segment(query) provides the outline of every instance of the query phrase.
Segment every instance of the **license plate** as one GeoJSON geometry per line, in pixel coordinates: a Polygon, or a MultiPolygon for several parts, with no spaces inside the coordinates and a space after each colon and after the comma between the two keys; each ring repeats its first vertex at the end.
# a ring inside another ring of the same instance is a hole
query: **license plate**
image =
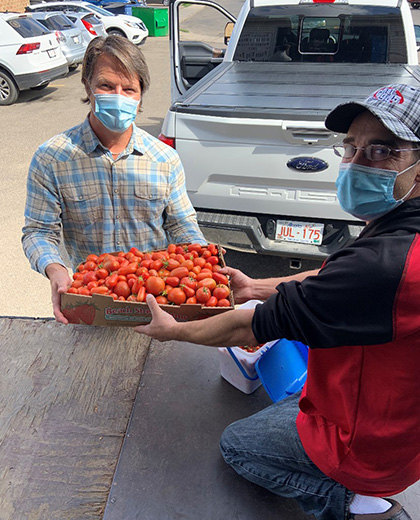
{"type": "Polygon", "coordinates": [[[284,241],[309,244],[319,245],[322,243],[324,224],[305,222],[297,222],[281,220],[277,220],[276,233],[276,241],[284,241]]]}
{"type": "Polygon", "coordinates": [[[49,57],[52,58],[56,57],[56,53],[54,49],[49,50],[47,52],[49,57]]]}
{"type": "Polygon", "coordinates": [[[79,43],[79,39],[76,35],[76,37],[73,37],[74,43],[77,44],[79,43]]]}

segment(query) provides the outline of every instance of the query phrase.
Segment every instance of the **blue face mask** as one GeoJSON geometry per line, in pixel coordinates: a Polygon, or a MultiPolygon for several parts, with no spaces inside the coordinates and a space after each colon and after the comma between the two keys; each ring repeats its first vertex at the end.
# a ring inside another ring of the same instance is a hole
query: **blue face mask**
{"type": "Polygon", "coordinates": [[[94,114],[105,127],[114,132],[118,133],[122,133],[129,128],[136,118],[140,101],[132,99],[122,95],[116,94],[94,94],[95,104],[94,114]]]}
{"type": "Polygon", "coordinates": [[[343,210],[364,221],[371,221],[389,212],[404,202],[405,199],[410,195],[416,184],[415,182],[408,192],[403,198],[396,200],[393,195],[396,178],[416,165],[418,161],[401,172],[364,166],[353,163],[341,163],[339,169],[339,174],[336,183],[338,200],[343,210]]]}

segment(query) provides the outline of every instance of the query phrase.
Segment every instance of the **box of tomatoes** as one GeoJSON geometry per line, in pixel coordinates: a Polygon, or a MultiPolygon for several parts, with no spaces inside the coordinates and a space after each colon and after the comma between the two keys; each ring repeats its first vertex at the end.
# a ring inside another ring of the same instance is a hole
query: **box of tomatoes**
{"type": "Polygon", "coordinates": [[[67,293],[61,295],[61,310],[70,323],[98,326],[134,326],[151,322],[151,314],[145,301],[147,294],[152,294],[163,309],[172,315],[178,321],[188,321],[201,319],[234,309],[234,302],[228,278],[219,271],[225,264],[221,247],[214,244],[170,244],[165,250],[142,252],[133,247],[128,251],[99,254],[90,254],[73,275],[73,282],[67,293]]]}

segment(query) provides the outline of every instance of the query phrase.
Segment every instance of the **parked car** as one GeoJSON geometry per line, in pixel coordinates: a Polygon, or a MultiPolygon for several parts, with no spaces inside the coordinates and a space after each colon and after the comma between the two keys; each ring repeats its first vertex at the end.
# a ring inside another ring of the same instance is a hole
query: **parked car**
{"type": "Polygon", "coordinates": [[[126,37],[133,43],[139,45],[143,44],[147,39],[149,32],[145,25],[140,18],[123,14],[113,14],[105,9],[87,2],[79,1],[56,1],[52,2],[31,5],[25,8],[27,12],[48,11],[79,12],[92,12],[101,19],[104,24],[108,34],[117,34],[126,37]]]}
{"type": "Polygon", "coordinates": [[[95,14],[91,13],[86,13],[66,12],[66,16],[81,30],[85,42],[89,42],[93,39],[98,36],[106,36],[107,34],[103,23],[95,14]]]}
{"type": "Polygon", "coordinates": [[[29,14],[13,13],[0,13],[0,105],[12,105],[18,98],[20,91],[30,89],[44,89],[52,79],[66,75],[68,71],[67,61],[64,56],[55,36],[52,34],[29,14]]]}
{"type": "Polygon", "coordinates": [[[36,12],[32,14],[33,18],[44,26],[55,35],[61,47],[63,53],[67,61],[70,70],[75,70],[82,61],[87,47],[88,42],[84,40],[81,32],[64,13],[52,12],[36,12]]]}
{"type": "Polygon", "coordinates": [[[415,9],[418,9],[420,6],[420,1],[416,0],[408,0],[409,4],[415,9]]]}

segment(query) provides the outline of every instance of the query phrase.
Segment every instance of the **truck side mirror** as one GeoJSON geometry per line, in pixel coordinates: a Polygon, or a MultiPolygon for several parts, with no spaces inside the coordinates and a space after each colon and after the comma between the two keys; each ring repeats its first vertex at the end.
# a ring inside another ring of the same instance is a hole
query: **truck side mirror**
{"type": "Polygon", "coordinates": [[[233,23],[235,22],[229,22],[225,25],[224,34],[224,44],[227,45],[229,41],[235,24],[233,23]]]}

